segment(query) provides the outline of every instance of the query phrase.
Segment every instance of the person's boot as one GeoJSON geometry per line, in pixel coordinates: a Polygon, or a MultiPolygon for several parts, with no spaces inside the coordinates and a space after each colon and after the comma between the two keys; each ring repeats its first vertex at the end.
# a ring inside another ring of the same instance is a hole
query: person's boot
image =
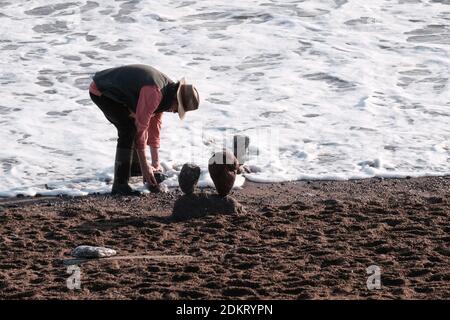
{"type": "Polygon", "coordinates": [[[116,148],[115,164],[114,171],[114,180],[111,195],[136,195],[141,194],[137,191],[133,191],[129,184],[131,165],[133,149],[116,148]]]}
{"type": "Polygon", "coordinates": [[[133,152],[131,166],[131,177],[135,177],[142,176],[142,174],[139,159],[137,154],[136,149],[133,149],[133,152]]]}

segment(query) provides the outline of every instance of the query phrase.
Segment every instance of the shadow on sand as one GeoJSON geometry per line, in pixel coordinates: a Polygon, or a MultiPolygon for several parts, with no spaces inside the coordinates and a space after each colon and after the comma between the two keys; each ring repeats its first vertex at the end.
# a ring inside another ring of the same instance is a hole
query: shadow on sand
{"type": "Polygon", "coordinates": [[[235,199],[229,196],[222,197],[216,194],[204,193],[195,193],[197,194],[184,195],[177,199],[174,206],[171,218],[175,221],[182,221],[209,215],[225,215],[245,213],[244,207],[235,199]]]}

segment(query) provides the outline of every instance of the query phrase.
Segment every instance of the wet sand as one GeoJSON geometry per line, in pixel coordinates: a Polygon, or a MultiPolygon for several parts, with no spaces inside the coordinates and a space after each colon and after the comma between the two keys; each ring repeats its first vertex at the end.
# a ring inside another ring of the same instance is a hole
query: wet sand
{"type": "Polygon", "coordinates": [[[190,217],[188,211],[184,220],[172,218],[173,207],[182,193],[152,194],[136,197],[115,197],[105,195],[71,198],[0,199],[0,299],[257,299],[450,299],[450,177],[413,179],[372,179],[353,181],[324,181],[263,184],[246,183],[242,190],[233,191],[231,195],[246,208],[235,213],[214,214],[217,207],[211,206],[206,216],[190,217]],[[79,264],[81,272],[81,290],[69,290],[66,285],[68,260],[72,249],[82,244],[107,246],[117,250],[122,259],[94,260],[79,264]],[[377,265],[381,270],[381,290],[368,290],[366,267],[377,265]]]}

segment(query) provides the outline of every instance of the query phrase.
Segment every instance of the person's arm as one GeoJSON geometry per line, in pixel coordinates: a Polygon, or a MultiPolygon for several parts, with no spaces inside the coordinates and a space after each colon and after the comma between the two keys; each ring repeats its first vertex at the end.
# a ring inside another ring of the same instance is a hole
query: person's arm
{"type": "Polygon", "coordinates": [[[157,183],[157,182],[154,176],[152,167],[148,165],[145,153],[145,149],[137,149],[136,151],[138,156],[142,174],[143,174],[143,183],[147,182],[156,187],[157,183]]]}
{"type": "Polygon", "coordinates": [[[152,116],[149,127],[148,134],[148,145],[150,146],[150,150],[152,161],[152,167],[156,170],[160,170],[159,154],[160,142],[160,134],[162,122],[162,118],[163,112],[157,113],[152,116]]]}
{"type": "Polygon", "coordinates": [[[157,108],[162,98],[162,94],[157,86],[143,86],[141,89],[136,110],[135,121],[136,129],[137,129],[135,141],[135,146],[138,156],[144,181],[156,186],[157,184],[153,174],[152,168],[148,165],[145,153],[145,147],[148,141],[148,131],[153,113],[157,108]]]}
{"type": "Polygon", "coordinates": [[[155,171],[160,171],[161,169],[160,163],[159,160],[159,148],[151,147],[150,146],[150,150],[152,161],[152,166],[155,171]]]}

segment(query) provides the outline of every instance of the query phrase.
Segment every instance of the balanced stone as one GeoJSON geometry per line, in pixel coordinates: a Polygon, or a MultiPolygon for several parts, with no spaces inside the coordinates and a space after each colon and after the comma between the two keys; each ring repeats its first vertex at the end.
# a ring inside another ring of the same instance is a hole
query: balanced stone
{"type": "Polygon", "coordinates": [[[227,150],[223,150],[223,151],[215,153],[209,160],[208,170],[218,193],[221,196],[225,196],[229,193],[233,186],[239,169],[239,163],[236,157],[231,152],[227,150]]]}
{"type": "Polygon", "coordinates": [[[180,172],[178,179],[179,185],[182,191],[186,194],[192,194],[197,183],[199,179],[201,170],[200,171],[200,167],[194,164],[190,163],[185,163],[187,164],[184,164],[180,172]]]}

